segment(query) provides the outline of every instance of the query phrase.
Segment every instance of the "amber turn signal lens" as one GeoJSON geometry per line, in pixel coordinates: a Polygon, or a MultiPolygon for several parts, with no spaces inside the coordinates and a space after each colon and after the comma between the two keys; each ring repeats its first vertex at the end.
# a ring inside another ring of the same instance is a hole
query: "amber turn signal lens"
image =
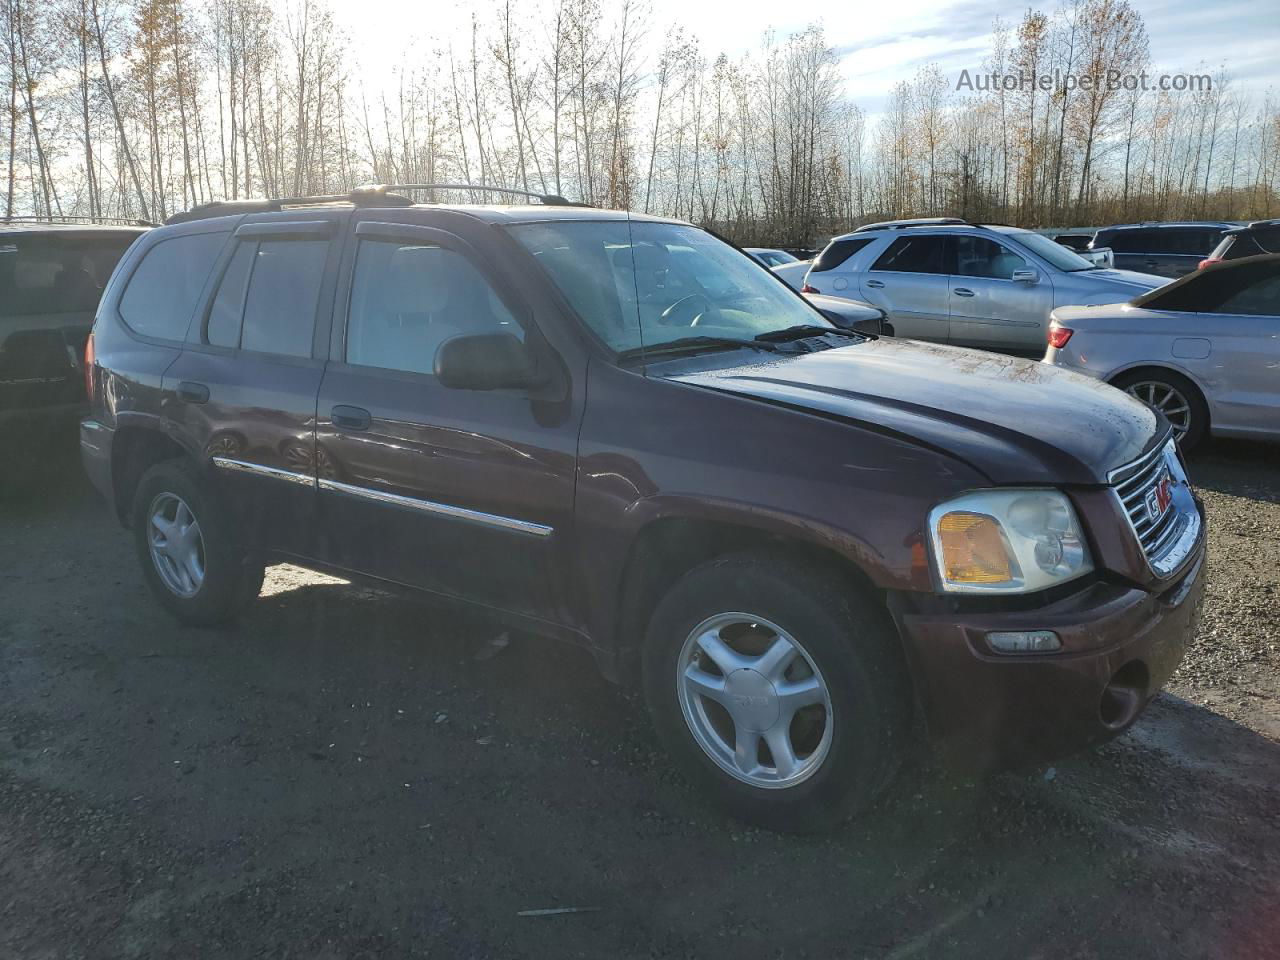
{"type": "Polygon", "coordinates": [[[937,530],[942,555],[940,559],[943,578],[954,583],[995,584],[1013,581],[1008,549],[1000,526],[992,517],[981,514],[959,511],[945,514],[938,522],[937,530]]]}

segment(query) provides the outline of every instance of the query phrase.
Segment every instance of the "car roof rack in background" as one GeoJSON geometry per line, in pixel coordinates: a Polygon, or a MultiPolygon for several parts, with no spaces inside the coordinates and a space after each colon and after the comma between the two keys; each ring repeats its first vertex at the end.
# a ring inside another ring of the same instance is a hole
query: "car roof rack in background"
{"type": "Polygon", "coordinates": [[[60,225],[94,225],[151,227],[158,226],[158,223],[138,218],[128,218],[93,216],[52,215],[48,216],[0,216],[0,224],[37,225],[41,224],[60,225]]]}
{"type": "Polygon", "coordinates": [[[1280,219],[1265,219],[1250,222],[1245,225],[1245,228],[1249,229],[1269,227],[1280,225],[1280,219]]]}
{"type": "Polygon", "coordinates": [[[950,217],[938,217],[934,218],[923,218],[895,220],[867,224],[856,228],[853,233],[882,229],[889,230],[897,230],[918,227],[928,227],[958,225],[978,226],[962,218],[950,217]]]}

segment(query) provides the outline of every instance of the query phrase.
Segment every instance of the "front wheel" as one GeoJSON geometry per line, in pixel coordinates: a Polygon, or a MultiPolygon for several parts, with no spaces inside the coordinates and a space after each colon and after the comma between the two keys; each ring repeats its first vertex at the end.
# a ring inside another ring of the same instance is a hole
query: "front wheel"
{"type": "Polygon", "coordinates": [[[152,466],[141,478],[133,502],[132,518],[136,545],[148,584],[161,603],[179,620],[189,625],[210,626],[232,621],[260,592],[265,567],[235,546],[230,522],[215,496],[183,461],[169,461],[152,466]]]}
{"type": "Polygon", "coordinates": [[[772,829],[799,833],[826,828],[869,806],[893,773],[904,750],[910,700],[895,636],[885,614],[853,585],[826,568],[766,554],[743,554],[710,561],[687,574],[661,599],[648,628],[643,659],[646,701],[660,737],[685,773],[734,815],[772,829]]]}

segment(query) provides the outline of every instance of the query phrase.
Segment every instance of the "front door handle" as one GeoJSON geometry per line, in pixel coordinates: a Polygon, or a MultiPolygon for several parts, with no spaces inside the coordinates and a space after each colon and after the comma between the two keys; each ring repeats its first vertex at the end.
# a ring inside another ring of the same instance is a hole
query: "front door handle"
{"type": "Polygon", "coordinates": [[[866,286],[872,288],[882,288],[886,285],[881,281],[875,279],[866,281],[866,286]]]}
{"type": "Polygon", "coordinates": [[[176,388],[179,399],[186,403],[203,404],[209,400],[210,395],[209,388],[204,384],[188,381],[181,381],[176,388]]]}
{"type": "Polygon", "coordinates": [[[368,429],[371,424],[371,414],[363,408],[347,405],[335,405],[331,411],[331,420],[335,427],[341,429],[359,431],[368,429]]]}
{"type": "Polygon", "coordinates": [[[976,295],[971,289],[960,287],[962,288],[954,288],[953,292],[956,296],[965,297],[972,297],[976,295]]]}

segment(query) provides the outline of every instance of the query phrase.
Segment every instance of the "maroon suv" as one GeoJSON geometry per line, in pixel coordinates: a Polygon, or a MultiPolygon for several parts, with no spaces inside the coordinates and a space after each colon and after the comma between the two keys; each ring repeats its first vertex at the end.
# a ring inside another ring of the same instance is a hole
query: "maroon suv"
{"type": "Polygon", "coordinates": [[[133,535],[156,597],[183,622],[208,625],[233,618],[258,594],[265,564],[283,560],[478,605],[512,626],[587,646],[611,679],[642,685],[656,728],[680,766],[738,814],[784,829],[820,826],[867,805],[890,777],[914,736],[927,736],[945,757],[986,766],[1049,758],[1107,739],[1128,727],[1173,670],[1196,623],[1202,593],[1203,517],[1163,418],[1101,382],[1014,358],[841,331],[743,252],[686,223],[571,206],[555,198],[522,208],[417,204],[385,187],[336,198],[215,204],[184,214],[137,242],[112,276],[93,329],[92,416],[81,425],[84,466],[133,535]]]}

